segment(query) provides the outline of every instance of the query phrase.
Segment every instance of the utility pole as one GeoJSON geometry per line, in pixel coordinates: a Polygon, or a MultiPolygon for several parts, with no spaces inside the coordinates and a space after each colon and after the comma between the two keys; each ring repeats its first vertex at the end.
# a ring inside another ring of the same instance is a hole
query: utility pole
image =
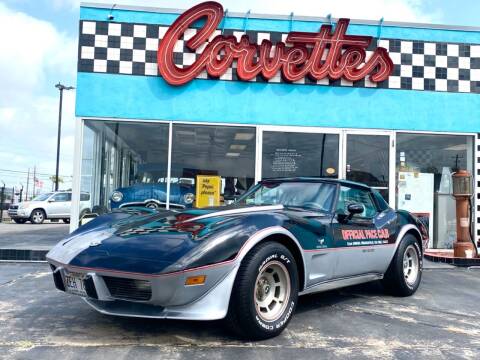
{"type": "Polygon", "coordinates": [[[34,166],[33,177],[33,193],[32,198],[35,197],[35,193],[36,181],[36,165],[34,166]]]}
{"type": "Polygon", "coordinates": [[[66,90],[71,90],[75,88],[71,86],[65,86],[60,83],[59,83],[54,86],[59,90],[59,113],[58,118],[57,141],[57,147],[56,160],[55,187],[55,191],[58,191],[58,187],[59,167],[60,147],[61,129],[62,111],[63,95],[63,91],[66,90]]]}
{"type": "Polygon", "coordinates": [[[28,198],[29,184],[30,168],[28,168],[27,177],[26,193],[25,197],[25,201],[28,201],[28,198]]]}
{"type": "Polygon", "coordinates": [[[4,199],[5,187],[5,182],[2,181],[3,185],[1,189],[0,190],[0,223],[2,222],[3,216],[4,199]]]}

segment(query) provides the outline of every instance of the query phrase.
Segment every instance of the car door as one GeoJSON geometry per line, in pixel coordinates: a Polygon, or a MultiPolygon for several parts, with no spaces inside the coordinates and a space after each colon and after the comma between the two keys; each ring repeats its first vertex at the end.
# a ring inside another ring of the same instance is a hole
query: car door
{"type": "Polygon", "coordinates": [[[49,203],[47,209],[47,213],[49,217],[70,217],[71,197],[71,193],[64,193],[58,193],[53,196],[49,199],[49,203]]]}
{"type": "Polygon", "coordinates": [[[337,254],[337,261],[334,273],[334,278],[342,278],[364,274],[375,273],[384,273],[385,265],[388,261],[392,246],[389,240],[391,236],[390,223],[386,220],[392,214],[390,208],[380,211],[370,190],[359,187],[341,185],[339,190],[339,194],[336,207],[336,214],[333,219],[332,226],[337,254]],[[363,212],[358,214],[350,215],[347,209],[349,204],[362,204],[363,212]]]}

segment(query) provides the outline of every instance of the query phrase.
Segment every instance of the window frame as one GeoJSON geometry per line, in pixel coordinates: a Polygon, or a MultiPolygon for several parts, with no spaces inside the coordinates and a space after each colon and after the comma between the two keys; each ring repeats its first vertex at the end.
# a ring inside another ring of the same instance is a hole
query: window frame
{"type": "MultiPolygon", "coordinates": [[[[370,217],[364,216],[360,216],[359,214],[355,214],[352,216],[352,220],[356,219],[363,220],[369,220],[373,219],[381,212],[373,194],[371,189],[365,189],[359,186],[351,186],[347,184],[338,183],[337,197],[337,201],[335,202],[334,211],[335,215],[340,214],[337,207],[342,189],[340,188],[344,187],[350,189],[354,189],[358,191],[363,191],[367,193],[369,198],[372,203],[374,210],[375,208],[375,213],[374,215],[370,217]]],[[[357,202],[360,203],[364,206],[365,210],[366,208],[365,203],[361,202],[357,202]]]]}

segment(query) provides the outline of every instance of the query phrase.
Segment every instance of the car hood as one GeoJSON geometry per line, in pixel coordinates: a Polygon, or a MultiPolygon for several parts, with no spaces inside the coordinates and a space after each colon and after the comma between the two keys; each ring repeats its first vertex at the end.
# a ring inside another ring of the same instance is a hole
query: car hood
{"type": "Polygon", "coordinates": [[[33,203],[38,203],[36,204],[40,203],[37,201],[33,202],[35,201],[25,201],[23,202],[22,202],[16,205],[20,206],[19,207],[19,209],[22,209],[27,208],[33,205],[35,204],[33,203]]]}
{"type": "Polygon", "coordinates": [[[200,257],[209,257],[208,252],[217,251],[216,259],[231,257],[231,249],[223,248],[220,242],[215,243],[215,239],[223,237],[235,237],[240,242],[247,240],[253,227],[245,226],[245,219],[252,215],[270,216],[284,209],[280,204],[271,206],[237,206],[177,211],[144,212],[138,211],[119,211],[99,217],[89,223],[58,244],[46,256],[51,261],[80,267],[109,269],[140,273],[162,273],[182,270],[196,263],[200,257]]]}

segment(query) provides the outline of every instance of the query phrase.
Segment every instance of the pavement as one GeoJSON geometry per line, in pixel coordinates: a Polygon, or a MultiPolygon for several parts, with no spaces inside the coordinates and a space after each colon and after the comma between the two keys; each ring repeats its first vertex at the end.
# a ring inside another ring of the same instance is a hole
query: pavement
{"type": "Polygon", "coordinates": [[[103,315],[93,310],[78,297],[55,290],[48,266],[40,263],[34,264],[0,263],[0,359],[7,359],[115,359],[237,359],[241,358],[282,359],[393,359],[480,359],[480,271],[433,265],[424,271],[422,285],[414,296],[407,298],[397,298],[385,295],[378,282],[307,296],[300,298],[296,313],[288,327],[279,337],[256,343],[239,341],[226,331],[221,321],[201,322],[122,318],[103,315]]]}
{"type": "Polygon", "coordinates": [[[22,224],[18,224],[10,222],[6,223],[1,222],[0,225],[0,249],[36,250],[48,250],[69,233],[69,225],[62,222],[48,222],[38,225],[28,223],[22,224]]]}

